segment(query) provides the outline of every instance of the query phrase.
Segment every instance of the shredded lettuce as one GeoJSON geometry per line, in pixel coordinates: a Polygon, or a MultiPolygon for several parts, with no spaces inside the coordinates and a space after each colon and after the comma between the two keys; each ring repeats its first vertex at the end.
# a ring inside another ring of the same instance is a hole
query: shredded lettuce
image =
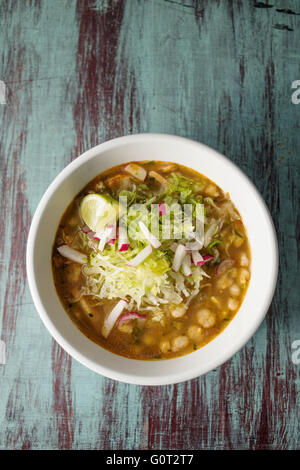
{"type": "Polygon", "coordinates": [[[192,195],[196,195],[202,188],[203,184],[200,182],[176,173],[172,173],[168,180],[169,185],[166,194],[170,195],[174,193],[179,193],[180,201],[182,203],[186,203],[192,195]]]}

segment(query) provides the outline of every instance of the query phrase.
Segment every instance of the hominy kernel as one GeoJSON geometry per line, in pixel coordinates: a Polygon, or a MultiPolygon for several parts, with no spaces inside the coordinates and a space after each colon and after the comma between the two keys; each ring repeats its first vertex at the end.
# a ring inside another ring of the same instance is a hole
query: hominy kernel
{"type": "Polygon", "coordinates": [[[217,281],[217,287],[222,290],[223,290],[229,287],[233,284],[233,280],[229,275],[225,274],[217,281]]]}
{"type": "Polygon", "coordinates": [[[194,341],[200,341],[203,335],[203,329],[199,326],[195,325],[191,325],[188,329],[187,331],[187,335],[190,339],[194,341]]]}
{"type": "Polygon", "coordinates": [[[171,310],[171,316],[174,318],[179,318],[183,317],[186,312],[186,308],[187,309],[185,305],[179,305],[175,307],[171,310]]]}
{"type": "Polygon", "coordinates": [[[237,284],[233,284],[229,289],[230,294],[235,297],[239,296],[240,294],[240,289],[238,285],[237,284]]]}
{"type": "Polygon", "coordinates": [[[207,309],[202,309],[197,312],[197,320],[199,324],[205,328],[210,328],[214,326],[216,322],[216,316],[214,313],[207,309]]]}
{"type": "Polygon", "coordinates": [[[165,340],[160,342],[160,348],[161,352],[166,353],[170,351],[171,349],[171,345],[169,341],[167,340],[165,340]]]}
{"type": "Polygon", "coordinates": [[[242,246],[244,242],[244,239],[241,237],[235,237],[234,241],[233,242],[234,246],[237,247],[237,248],[242,246]]]}
{"type": "Polygon", "coordinates": [[[186,337],[188,336],[181,335],[183,336],[179,336],[173,339],[172,344],[172,351],[175,352],[180,350],[188,346],[189,342],[189,339],[186,337]]]}
{"type": "Polygon", "coordinates": [[[249,278],[250,276],[249,271],[243,268],[241,268],[239,272],[239,280],[240,284],[246,284],[246,282],[249,278]]]}
{"type": "Polygon", "coordinates": [[[240,266],[245,267],[247,267],[249,264],[249,260],[245,253],[242,253],[240,256],[239,262],[240,266]]]}
{"type": "Polygon", "coordinates": [[[232,278],[236,278],[238,274],[238,269],[236,268],[232,268],[229,273],[232,278]]]}
{"type": "Polygon", "coordinates": [[[239,304],[237,300],[232,298],[229,298],[228,302],[228,306],[229,310],[234,311],[237,309],[239,304]]]}

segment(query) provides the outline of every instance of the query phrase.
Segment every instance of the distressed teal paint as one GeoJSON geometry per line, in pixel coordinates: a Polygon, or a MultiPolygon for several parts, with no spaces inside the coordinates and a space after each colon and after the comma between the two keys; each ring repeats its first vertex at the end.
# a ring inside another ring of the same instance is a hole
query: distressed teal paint
{"type": "MultiPolygon", "coordinates": [[[[45,0],[25,1],[1,0],[0,5],[0,79],[6,84],[6,104],[0,104],[0,165],[1,170],[0,285],[0,338],[6,342],[6,365],[0,365],[0,449],[115,448],[211,449],[246,448],[266,449],[299,448],[299,403],[300,367],[291,362],[291,342],[300,338],[299,305],[299,151],[300,106],[291,103],[291,83],[300,78],[299,57],[300,17],[277,12],[283,5],[264,9],[254,8],[252,1],[230,0],[177,0],[77,1],[45,0]],[[277,291],[267,318],[247,346],[221,367],[201,378],[180,385],[161,387],[137,387],[114,382],[93,373],[72,359],[55,344],[39,319],[26,286],[25,263],[26,237],[33,212],[47,186],[65,165],[86,149],[109,138],[136,132],[163,132],[181,135],[201,141],[224,153],[244,170],[262,193],[272,213],[278,234],[281,262],[277,291]],[[275,24],[288,25],[293,31],[274,29],[275,24]]],[[[283,7],[298,12],[298,2],[286,0],[283,7]]]]}

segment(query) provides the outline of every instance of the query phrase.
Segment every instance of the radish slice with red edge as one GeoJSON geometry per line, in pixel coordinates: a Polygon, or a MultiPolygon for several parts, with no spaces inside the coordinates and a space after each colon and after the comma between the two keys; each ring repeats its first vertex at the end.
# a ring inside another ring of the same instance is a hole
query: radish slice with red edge
{"type": "Polygon", "coordinates": [[[135,267],[142,263],[152,252],[153,250],[151,245],[148,245],[143,249],[132,259],[128,262],[128,265],[135,267]]]}
{"type": "Polygon", "coordinates": [[[138,224],[143,235],[150,244],[155,248],[159,248],[161,245],[160,241],[149,231],[145,224],[141,221],[140,220],[138,224]]]}
{"type": "Polygon", "coordinates": [[[98,232],[91,232],[89,233],[91,234],[93,233],[93,238],[99,241],[100,241],[103,236],[105,233],[105,229],[106,231],[105,227],[104,229],[98,232]]]}
{"type": "Polygon", "coordinates": [[[115,306],[111,311],[112,312],[108,313],[104,320],[104,323],[101,331],[104,337],[107,338],[114,326],[114,325],[118,319],[124,309],[128,303],[125,299],[121,299],[115,306]]]}
{"type": "Polygon", "coordinates": [[[188,242],[186,243],[186,247],[188,250],[192,250],[193,251],[198,250],[202,248],[202,245],[197,241],[193,241],[195,242],[188,242]]]}
{"type": "Polygon", "coordinates": [[[191,266],[191,259],[189,254],[186,254],[182,261],[182,267],[183,273],[187,276],[191,276],[192,274],[190,266],[191,266]]]}
{"type": "Polygon", "coordinates": [[[99,241],[99,243],[101,239],[101,235],[99,233],[95,233],[93,236],[93,238],[99,241]]]}
{"type": "Polygon", "coordinates": [[[118,250],[121,251],[127,251],[130,245],[127,235],[127,228],[121,225],[119,226],[118,237],[118,250]]]}
{"type": "Polygon", "coordinates": [[[192,250],[191,253],[193,262],[195,265],[196,266],[201,266],[203,261],[203,258],[199,252],[200,251],[194,250],[192,250]]]}
{"type": "Polygon", "coordinates": [[[71,260],[81,264],[83,264],[87,263],[87,256],[76,250],[72,248],[71,248],[67,245],[63,245],[57,248],[57,249],[60,254],[64,257],[71,260]]]}
{"type": "Polygon", "coordinates": [[[172,267],[175,272],[178,272],[182,263],[183,260],[186,254],[186,250],[187,251],[184,245],[180,244],[179,243],[176,249],[173,261],[173,265],[172,267]]]}
{"type": "Polygon", "coordinates": [[[159,203],[158,206],[159,216],[163,216],[165,215],[167,211],[167,207],[166,203],[162,202],[163,203],[159,203]]]}
{"type": "Polygon", "coordinates": [[[117,326],[119,326],[130,321],[134,319],[146,320],[146,317],[148,317],[144,314],[140,314],[136,312],[129,312],[121,315],[117,323],[117,326]]]}
{"type": "Polygon", "coordinates": [[[129,249],[130,243],[121,243],[123,244],[119,245],[120,246],[119,249],[120,252],[125,251],[127,251],[129,249]]]}
{"type": "Polygon", "coordinates": [[[203,262],[202,260],[200,264],[197,265],[201,266],[207,262],[213,259],[214,257],[211,255],[203,255],[203,262]]]}

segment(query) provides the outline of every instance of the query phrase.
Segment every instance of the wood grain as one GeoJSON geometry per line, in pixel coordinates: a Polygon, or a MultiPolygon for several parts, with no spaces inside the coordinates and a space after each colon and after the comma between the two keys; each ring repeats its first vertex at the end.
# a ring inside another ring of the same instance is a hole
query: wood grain
{"type": "Polygon", "coordinates": [[[300,78],[299,59],[300,9],[297,1],[273,2],[202,0],[30,0],[0,0],[0,79],[6,86],[5,104],[0,104],[1,223],[0,228],[0,337],[6,344],[6,365],[0,365],[0,449],[299,449],[299,413],[300,365],[293,365],[291,343],[300,338],[299,305],[299,195],[300,107],[291,103],[291,83],[300,78]],[[271,211],[278,235],[280,254],[280,271],[275,298],[264,323],[245,347],[223,366],[202,377],[179,385],[160,387],[138,387],[115,382],[93,373],[69,357],[51,338],[36,314],[26,283],[25,256],[27,235],[32,215],[46,187],[65,165],[85,150],[110,138],[137,132],[165,132],[189,137],[216,148],[240,166],[259,189],[271,211]]]}

